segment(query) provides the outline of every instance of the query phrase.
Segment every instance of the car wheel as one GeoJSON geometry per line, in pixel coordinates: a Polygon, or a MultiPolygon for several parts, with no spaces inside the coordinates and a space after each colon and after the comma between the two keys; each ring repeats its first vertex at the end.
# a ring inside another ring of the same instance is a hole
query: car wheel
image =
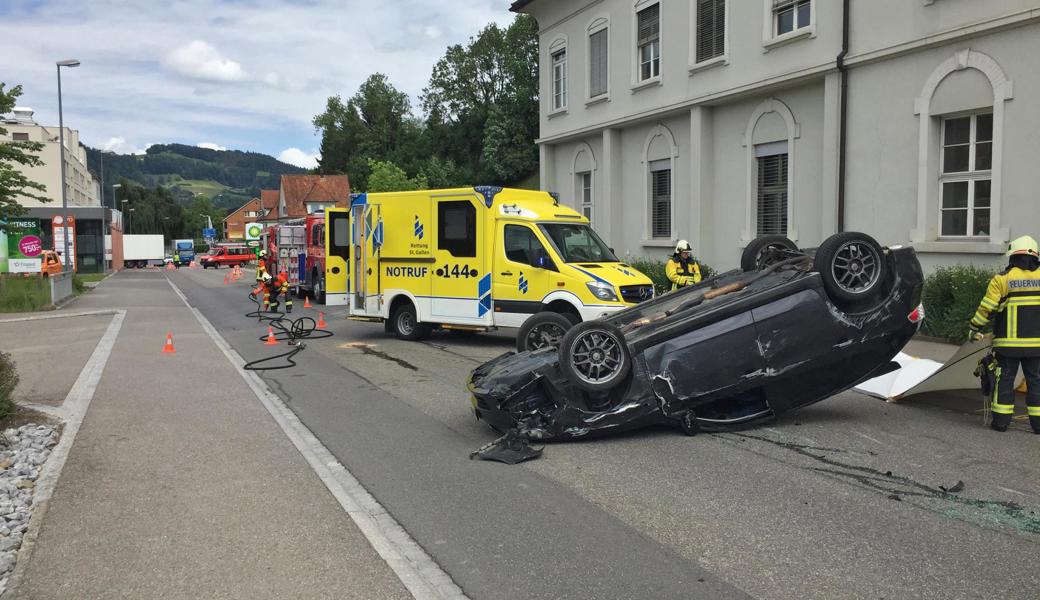
{"type": "Polygon", "coordinates": [[[761,236],[753,240],[746,246],[742,254],[740,264],[742,271],[749,272],[759,271],[789,257],[790,253],[799,251],[797,245],[789,239],[780,235],[761,236]]]}
{"type": "Polygon", "coordinates": [[[573,327],[564,337],[560,345],[560,365],[564,373],[574,384],[583,389],[597,392],[609,390],[625,379],[631,368],[631,357],[622,333],[617,327],[603,321],[588,321],[573,327]]]}
{"type": "Polygon", "coordinates": [[[817,249],[814,259],[814,270],[819,272],[825,288],[832,300],[839,304],[849,304],[872,299],[880,292],[887,277],[887,266],[882,247],[870,235],[854,232],[845,232],[827,238],[817,249]]]}
{"type": "Polygon", "coordinates": [[[425,338],[430,333],[430,325],[426,323],[422,323],[418,321],[415,308],[410,302],[397,308],[392,316],[393,326],[399,339],[414,341],[425,338]]]}
{"type": "Polygon", "coordinates": [[[572,321],[562,314],[548,311],[542,311],[526,319],[518,331],[517,344],[517,352],[523,352],[548,347],[558,348],[563,337],[573,325],[572,321]]]}

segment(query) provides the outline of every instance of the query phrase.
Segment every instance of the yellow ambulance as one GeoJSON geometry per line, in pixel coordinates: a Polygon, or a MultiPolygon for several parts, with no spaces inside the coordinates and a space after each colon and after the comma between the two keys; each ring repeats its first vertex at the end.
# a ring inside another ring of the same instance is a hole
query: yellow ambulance
{"type": "Polygon", "coordinates": [[[351,208],[350,291],[349,319],[383,321],[388,331],[403,339],[419,340],[435,328],[485,332],[500,327],[520,327],[517,346],[521,350],[557,345],[564,332],[578,322],[595,319],[653,297],[653,284],[645,275],[620,261],[589,225],[588,220],[546,192],[482,186],[467,188],[353,195],[351,208]]]}

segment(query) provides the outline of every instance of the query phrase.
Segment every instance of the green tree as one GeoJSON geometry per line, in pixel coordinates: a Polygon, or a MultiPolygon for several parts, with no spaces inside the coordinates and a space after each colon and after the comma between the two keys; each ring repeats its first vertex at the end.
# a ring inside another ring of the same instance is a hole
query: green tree
{"type": "Polygon", "coordinates": [[[476,178],[485,179],[488,183],[513,181],[524,176],[537,165],[537,149],[534,143],[538,130],[537,22],[528,15],[519,15],[508,28],[503,29],[494,24],[488,25],[465,45],[452,45],[434,66],[430,81],[422,96],[422,104],[427,116],[427,131],[432,146],[445,149],[447,154],[476,178]]]}
{"type": "Polygon", "coordinates": [[[354,188],[365,189],[370,171],[369,159],[384,161],[396,158],[406,140],[413,146],[420,136],[417,126],[410,118],[410,104],[407,94],[396,89],[382,73],[374,73],[362,84],[357,93],[344,104],[339,95],[328,98],[325,112],[314,117],[313,124],[322,136],[318,172],[324,174],[348,173],[354,188]]]}
{"type": "MultiPolygon", "coordinates": [[[[20,197],[30,198],[43,202],[50,202],[52,199],[34,192],[45,192],[45,186],[28,178],[16,168],[15,164],[27,167],[35,167],[44,164],[37,154],[44,148],[42,143],[21,141],[15,142],[0,143],[0,222],[4,222],[11,218],[25,214],[25,209],[15,200],[20,197]]],[[[8,92],[3,91],[5,84],[0,81],[0,114],[9,113],[15,106],[15,101],[21,94],[21,86],[15,86],[8,92]]],[[[7,135],[7,130],[0,126],[0,135],[7,135]]]]}
{"type": "Polygon", "coordinates": [[[369,160],[370,174],[366,191],[373,192],[409,191],[428,189],[427,182],[424,175],[411,178],[400,168],[392,162],[386,161],[369,160]]]}

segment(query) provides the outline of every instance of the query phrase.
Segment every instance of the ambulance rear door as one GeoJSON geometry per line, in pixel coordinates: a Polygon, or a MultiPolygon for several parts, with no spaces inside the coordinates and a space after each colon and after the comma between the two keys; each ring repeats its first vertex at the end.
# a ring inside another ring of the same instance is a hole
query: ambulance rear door
{"type": "Polygon", "coordinates": [[[421,314],[421,319],[437,322],[482,325],[493,324],[491,275],[488,270],[491,260],[486,255],[486,224],[488,207],[475,195],[454,194],[445,196],[433,195],[431,212],[436,230],[436,242],[433,253],[430,317],[421,314]]]}
{"type": "Polygon", "coordinates": [[[350,314],[362,316],[380,316],[380,299],[381,293],[379,275],[379,258],[383,240],[383,228],[380,216],[381,209],[379,205],[369,205],[365,194],[361,194],[352,202],[352,222],[351,253],[354,261],[351,267],[353,286],[353,301],[350,308],[350,314]]]}
{"type": "Polygon", "coordinates": [[[326,208],[324,225],[315,225],[324,228],[325,244],[325,305],[330,306],[348,305],[349,283],[348,259],[350,244],[350,216],[349,209],[343,208],[326,208]]]}

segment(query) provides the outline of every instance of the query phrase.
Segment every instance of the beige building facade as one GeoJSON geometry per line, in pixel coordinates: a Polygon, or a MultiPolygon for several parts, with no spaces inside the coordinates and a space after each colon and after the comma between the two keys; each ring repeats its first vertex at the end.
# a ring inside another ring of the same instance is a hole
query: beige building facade
{"type": "Polygon", "coordinates": [[[887,245],[913,243],[927,269],[957,263],[998,266],[1009,239],[1023,234],[1040,235],[1040,196],[1032,179],[1032,163],[1040,153],[1040,1],[1024,0],[518,0],[511,8],[533,15],[540,25],[541,185],[586,214],[619,255],[664,257],[680,238],[690,240],[698,257],[719,269],[736,267],[743,247],[757,236],[782,233],[803,247],[812,247],[839,230],[864,231],[887,245]]]}
{"type": "Polygon", "coordinates": [[[41,194],[53,200],[45,204],[35,199],[24,197],[17,199],[24,207],[61,207],[61,177],[59,155],[63,155],[65,160],[67,200],[68,206],[100,206],[98,182],[88,170],[86,150],[80,145],[78,131],[66,127],[64,134],[65,149],[63,153],[59,153],[59,128],[36,124],[31,108],[16,108],[11,116],[2,117],[2,127],[7,130],[7,135],[0,135],[0,143],[16,141],[38,142],[45,146],[38,155],[42,161],[41,165],[34,167],[17,166],[30,180],[46,185],[46,191],[41,194]]]}

